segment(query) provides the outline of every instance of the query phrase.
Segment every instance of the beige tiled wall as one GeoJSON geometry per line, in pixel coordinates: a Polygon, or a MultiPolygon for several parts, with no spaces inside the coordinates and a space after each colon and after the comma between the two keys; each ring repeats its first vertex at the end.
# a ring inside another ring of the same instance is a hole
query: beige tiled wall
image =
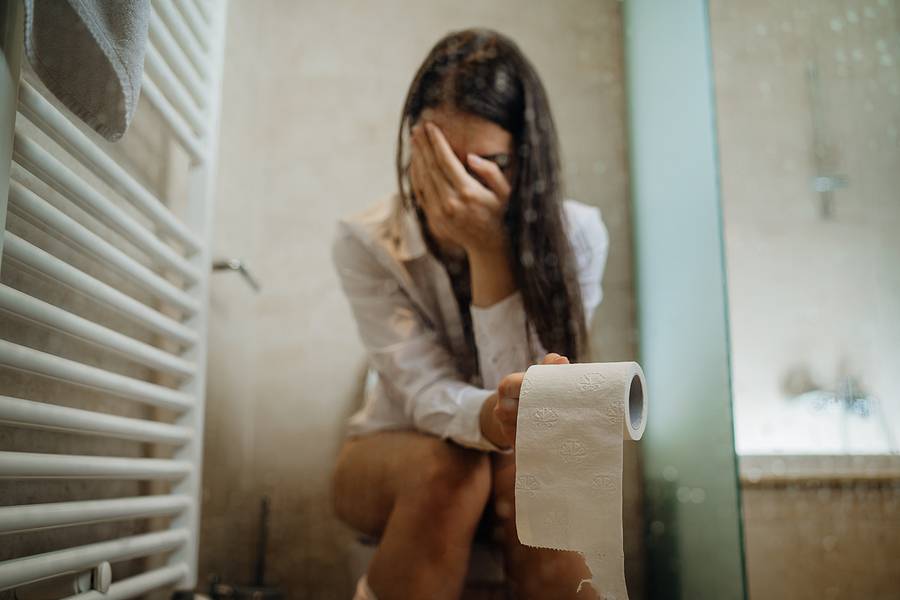
{"type": "MultiPolygon", "coordinates": [[[[605,299],[594,324],[597,358],[611,360],[635,357],[622,68],[620,3],[614,0],[451,2],[271,1],[230,3],[228,28],[214,249],[218,255],[243,257],[264,285],[261,294],[254,294],[234,274],[215,274],[212,289],[201,569],[236,582],[250,579],[257,530],[256,513],[262,494],[272,496],[270,572],[295,597],[348,598],[352,584],[346,562],[349,534],[331,515],[327,483],[345,420],[357,404],[365,357],[330,263],[329,244],[336,218],[361,208],[394,190],[393,153],[401,102],[416,67],[434,42],[449,30],[475,25],[495,27],[515,38],[535,63],[548,88],[561,134],[569,195],[601,207],[613,241],[605,282],[605,299]]],[[[636,453],[629,448],[627,508],[628,565],[636,598],[641,598],[640,510],[636,453]]]]}
{"type": "Polygon", "coordinates": [[[744,530],[749,591],[751,599],[823,600],[845,598],[865,598],[871,600],[891,600],[900,597],[900,570],[896,561],[900,553],[900,483],[893,480],[875,483],[846,481],[841,483],[801,483],[743,487],[744,530]]]}

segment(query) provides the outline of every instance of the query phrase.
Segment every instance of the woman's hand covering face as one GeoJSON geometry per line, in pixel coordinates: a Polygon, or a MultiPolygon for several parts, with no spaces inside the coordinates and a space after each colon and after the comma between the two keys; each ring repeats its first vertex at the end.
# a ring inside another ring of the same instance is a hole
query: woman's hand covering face
{"type": "Polygon", "coordinates": [[[481,253],[507,252],[508,238],[502,222],[512,188],[497,163],[473,154],[467,154],[467,165],[476,176],[471,175],[457,157],[443,133],[435,124],[427,122],[412,128],[412,157],[410,167],[410,178],[416,200],[424,212],[431,232],[439,240],[454,243],[463,248],[468,254],[481,253]]]}

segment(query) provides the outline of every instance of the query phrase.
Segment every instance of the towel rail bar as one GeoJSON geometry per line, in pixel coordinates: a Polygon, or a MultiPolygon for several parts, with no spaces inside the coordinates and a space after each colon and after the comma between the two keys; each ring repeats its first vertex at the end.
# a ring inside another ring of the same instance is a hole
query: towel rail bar
{"type": "Polygon", "coordinates": [[[187,461],[147,458],[134,458],[82,455],[54,454],[0,451],[0,477],[21,479],[26,478],[109,479],[162,480],[178,480],[188,475],[193,470],[193,465],[187,461]]]}
{"type": "Polygon", "coordinates": [[[189,60],[157,13],[151,9],[149,27],[149,37],[170,68],[174,72],[178,79],[189,92],[200,109],[206,108],[208,102],[205,90],[200,80],[200,76],[196,69],[189,60]]]}
{"type": "Polygon", "coordinates": [[[19,182],[14,180],[10,184],[9,201],[11,207],[25,218],[33,220],[55,231],[76,248],[96,258],[158,298],[173,305],[187,315],[195,315],[199,310],[198,301],[187,293],[85,227],[52,205],[19,182]]]}
{"type": "Polygon", "coordinates": [[[188,327],[163,314],[40,249],[12,233],[7,231],[4,238],[4,258],[9,257],[97,301],[112,307],[132,320],[166,337],[186,346],[194,346],[198,340],[197,334],[188,327]]]}
{"type": "Polygon", "coordinates": [[[199,74],[202,81],[208,81],[209,77],[208,68],[208,62],[204,52],[196,40],[188,25],[184,22],[174,4],[171,0],[153,0],[152,7],[159,15],[180,47],[185,53],[199,74]]]}
{"type": "Polygon", "coordinates": [[[147,496],[84,501],[62,502],[0,507],[0,534],[4,534],[91,523],[176,514],[190,507],[193,502],[190,497],[182,495],[155,495],[147,496]]]}
{"type": "Polygon", "coordinates": [[[186,543],[188,539],[188,532],[182,528],[168,531],[157,532],[122,538],[116,540],[80,546],[7,561],[0,563],[0,591],[67,573],[74,573],[92,568],[103,561],[111,562],[147,556],[172,550],[186,543]]]}
{"type": "Polygon", "coordinates": [[[9,367],[105,391],[109,393],[155,406],[182,412],[187,410],[192,406],[191,396],[184,392],[156,384],[112,372],[4,340],[0,340],[0,364],[9,367]]]}
{"type": "MultiPolygon", "coordinates": [[[[200,274],[187,260],[130,215],[89,184],[41,146],[28,138],[23,132],[24,126],[21,121],[17,121],[17,130],[15,134],[14,158],[19,165],[49,185],[55,190],[117,232],[142,252],[168,269],[172,270],[189,284],[197,283],[200,274]]],[[[28,119],[20,114],[21,119],[28,119]]]]}
{"type": "Polygon", "coordinates": [[[142,185],[120,165],[101,149],[65,116],[26,82],[22,80],[19,91],[19,109],[27,118],[105,182],[118,191],[138,209],[151,219],[163,232],[172,237],[190,253],[198,251],[200,246],[195,234],[169,210],[167,206],[142,185]]]}
{"type": "Polygon", "coordinates": [[[203,117],[193,98],[178,79],[153,43],[148,44],[145,62],[146,71],[177,111],[190,126],[193,131],[202,136],[206,132],[203,117]]]}
{"type": "Polygon", "coordinates": [[[0,396],[0,422],[15,426],[96,436],[172,445],[183,445],[193,439],[193,433],[188,427],[115,415],[4,396],[0,396]]]}
{"type": "Polygon", "coordinates": [[[202,49],[204,53],[208,53],[210,49],[210,35],[209,28],[198,8],[191,0],[186,0],[175,4],[193,35],[195,40],[202,49]]]}
{"type": "Polygon", "coordinates": [[[125,335],[10,287],[0,283],[0,309],[28,320],[60,331],[101,347],[118,353],[140,364],[185,378],[192,377],[196,372],[196,367],[190,362],[151,345],[125,335]]]}
{"type": "Polygon", "coordinates": [[[203,164],[205,160],[204,151],[199,139],[192,131],[190,127],[168,100],[153,80],[145,72],[142,83],[142,94],[158,111],[182,146],[191,157],[195,164],[203,164]]]}
{"type": "Polygon", "coordinates": [[[152,590],[174,584],[188,576],[188,570],[182,563],[171,566],[155,569],[139,575],[124,579],[121,581],[112,583],[106,593],[93,590],[65,598],[62,600],[123,600],[138,597],[152,590]]]}
{"type": "Polygon", "coordinates": [[[209,3],[205,0],[193,0],[196,6],[206,22],[211,24],[212,18],[212,14],[211,9],[209,3]]]}
{"type": "Polygon", "coordinates": [[[188,570],[182,563],[168,567],[163,567],[113,583],[106,592],[93,590],[65,598],[62,600],[124,600],[128,598],[137,598],[152,590],[170,585],[182,580],[188,576],[188,570]]]}
{"type": "Polygon", "coordinates": [[[197,587],[210,267],[227,0],[152,0],[141,96],[131,134],[115,149],[77,120],[78,105],[48,95],[34,70],[21,73],[24,3],[8,2],[0,38],[0,141],[0,145],[1,188],[10,181],[9,192],[0,193],[0,266],[9,285],[0,283],[0,369],[16,371],[14,394],[0,396],[0,424],[15,428],[23,444],[0,452],[0,477],[11,482],[11,495],[0,507],[0,545],[20,543],[6,534],[67,527],[50,535],[28,536],[36,544],[11,548],[17,558],[0,563],[0,592],[12,588],[20,597],[41,591],[21,588],[40,582],[68,600],[109,600],[133,598],[166,586],[188,591],[197,587]],[[139,520],[158,532],[135,535],[120,526],[109,530],[116,539],[87,544],[82,535],[94,522],[139,520]],[[96,499],[89,485],[68,487],[62,499],[53,491],[70,480],[115,480],[126,487],[119,498],[96,499]],[[149,444],[142,457],[128,457],[116,440],[149,444]],[[115,571],[128,578],[112,583],[110,562],[154,556],[153,560],[120,564],[115,571]],[[37,440],[54,440],[53,453],[35,454],[37,440]],[[90,457],[76,442],[91,443],[90,457]],[[64,385],[43,385],[46,378],[62,381],[64,385]],[[144,404],[138,416],[133,416],[134,402],[144,404]],[[16,215],[4,225],[8,210],[16,215]],[[34,480],[19,487],[17,480],[34,480]]]}

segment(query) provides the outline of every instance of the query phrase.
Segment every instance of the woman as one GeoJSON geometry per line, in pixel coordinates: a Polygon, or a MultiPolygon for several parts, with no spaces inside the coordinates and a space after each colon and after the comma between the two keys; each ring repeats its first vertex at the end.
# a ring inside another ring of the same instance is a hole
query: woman
{"type": "MultiPolygon", "coordinates": [[[[398,196],[341,222],[333,249],[335,265],[356,320],[371,366],[364,407],[351,418],[348,438],[341,451],[333,480],[336,512],[351,527],[381,539],[366,576],[358,583],[357,598],[452,599],[461,594],[472,539],[484,516],[504,547],[511,589],[521,598],[574,598],[578,582],[589,575],[577,553],[522,547],[515,532],[514,508],[516,403],[523,371],[550,350],[544,363],[561,363],[587,356],[587,324],[601,297],[600,284],[607,252],[607,235],[597,210],[562,198],[556,131],[544,88],[532,66],[512,41],[493,31],[469,30],[448,35],[434,47],[414,77],[403,108],[397,149],[398,196]]],[[[596,597],[587,585],[577,598],[596,597]]]]}

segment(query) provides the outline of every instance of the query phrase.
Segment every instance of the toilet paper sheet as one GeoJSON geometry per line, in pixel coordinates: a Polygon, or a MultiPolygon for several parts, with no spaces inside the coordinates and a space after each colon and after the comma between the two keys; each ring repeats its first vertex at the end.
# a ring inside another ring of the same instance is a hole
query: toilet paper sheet
{"type": "Polygon", "coordinates": [[[646,386],[640,365],[632,362],[559,365],[534,365],[527,370],[520,393],[516,437],[516,524],[520,541],[525,545],[575,551],[582,554],[591,572],[591,584],[604,600],[627,600],[624,572],[622,521],[622,485],[623,441],[641,439],[646,421],[646,386]]]}

